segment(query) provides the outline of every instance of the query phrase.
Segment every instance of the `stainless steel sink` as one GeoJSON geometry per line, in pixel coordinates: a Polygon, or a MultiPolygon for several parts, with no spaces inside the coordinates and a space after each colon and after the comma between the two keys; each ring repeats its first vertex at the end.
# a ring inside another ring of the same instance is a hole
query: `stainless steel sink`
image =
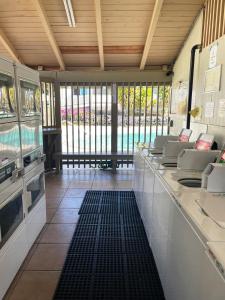
{"type": "Polygon", "coordinates": [[[179,179],[178,182],[183,185],[187,187],[198,188],[202,187],[201,186],[201,179],[199,178],[181,178],[183,179],[179,179]]]}

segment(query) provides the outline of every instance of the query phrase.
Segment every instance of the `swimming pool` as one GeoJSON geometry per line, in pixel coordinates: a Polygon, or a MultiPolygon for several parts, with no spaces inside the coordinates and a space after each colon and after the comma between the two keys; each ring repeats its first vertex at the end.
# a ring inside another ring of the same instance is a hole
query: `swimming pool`
{"type": "MultiPolygon", "coordinates": [[[[80,126],[74,125],[74,127],[68,124],[68,129],[67,131],[66,126],[62,126],[62,151],[65,153],[75,153],[79,152],[94,153],[96,148],[96,152],[111,152],[111,126],[107,126],[107,132],[105,127],[97,126],[89,126],[85,127],[81,125],[80,126]],[[74,141],[72,140],[74,135],[74,141]]],[[[123,150],[124,152],[128,151],[132,151],[135,147],[135,143],[139,141],[139,127],[137,126],[134,127],[134,137],[133,134],[133,129],[131,126],[128,134],[128,128],[125,126],[122,133],[122,126],[118,126],[117,135],[117,149],[119,152],[123,150]]],[[[140,128],[140,142],[150,143],[150,126],[146,126],[146,133],[144,128],[140,128]]],[[[153,142],[156,136],[156,126],[152,126],[151,133],[151,142],[153,142]]],[[[158,126],[158,135],[167,134],[167,127],[165,126],[162,133],[162,126],[158,126]]]]}

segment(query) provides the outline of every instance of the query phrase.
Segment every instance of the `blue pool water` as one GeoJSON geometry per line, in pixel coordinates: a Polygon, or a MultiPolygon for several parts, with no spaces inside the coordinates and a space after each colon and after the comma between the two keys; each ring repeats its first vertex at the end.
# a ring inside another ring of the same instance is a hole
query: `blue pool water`
{"type": "MultiPolygon", "coordinates": [[[[95,152],[95,147],[97,152],[101,152],[111,151],[111,127],[108,127],[107,130],[103,127],[101,132],[101,128],[99,125],[95,130],[95,127],[93,126],[87,128],[75,126],[72,130],[72,126],[68,126],[68,131],[66,130],[66,126],[62,126],[62,147],[63,152],[67,152],[71,153],[75,152],[95,152]],[[73,141],[73,135],[74,137],[74,144],[73,141]]],[[[148,143],[150,142],[150,129],[148,126],[146,130],[146,136],[145,133],[144,128],[141,128],[140,135],[140,141],[139,136],[138,126],[134,128],[134,136],[133,133],[133,128],[130,128],[129,135],[126,127],[122,133],[122,127],[118,127],[117,138],[117,150],[126,152],[127,150],[132,151],[135,147],[135,145],[138,141],[148,143]]],[[[156,136],[156,128],[152,126],[151,141],[153,143],[156,136]]],[[[167,134],[167,129],[165,126],[163,134],[167,134]]],[[[158,133],[160,136],[162,133],[161,128],[159,128],[158,133]]]]}

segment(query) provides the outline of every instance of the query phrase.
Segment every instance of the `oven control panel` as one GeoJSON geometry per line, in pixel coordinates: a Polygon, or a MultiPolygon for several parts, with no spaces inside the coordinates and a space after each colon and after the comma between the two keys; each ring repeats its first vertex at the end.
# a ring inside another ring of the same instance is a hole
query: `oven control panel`
{"type": "Polygon", "coordinates": [[[4,182],[6,180],[11,177],[12,177],[15,172],[16,168],[16,164],[17,163],[13,162],[9,164],[0,168],[0,183],[4,182]]]}

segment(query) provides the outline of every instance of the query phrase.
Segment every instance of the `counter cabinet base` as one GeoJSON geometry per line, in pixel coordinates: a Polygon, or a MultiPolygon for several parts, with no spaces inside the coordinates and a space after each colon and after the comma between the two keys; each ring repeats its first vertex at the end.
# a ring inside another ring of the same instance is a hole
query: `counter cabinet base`
{"type": "Polygon", "coordinates": [[[143,221],[150,245],[152,249],[156,264],[160,277],[166,300],[196,300],[225,300],[225,280],[217,266],[215,261],[209,255],[207,244],[203,241],[194,228],[190,216],[186,216],[183,210],[181,209],[167,189],[162,177],[147,164],[145,157],[137,153],[134,159],[135,170],[134,173],[134,190],[140,213],[143,221]]]}

